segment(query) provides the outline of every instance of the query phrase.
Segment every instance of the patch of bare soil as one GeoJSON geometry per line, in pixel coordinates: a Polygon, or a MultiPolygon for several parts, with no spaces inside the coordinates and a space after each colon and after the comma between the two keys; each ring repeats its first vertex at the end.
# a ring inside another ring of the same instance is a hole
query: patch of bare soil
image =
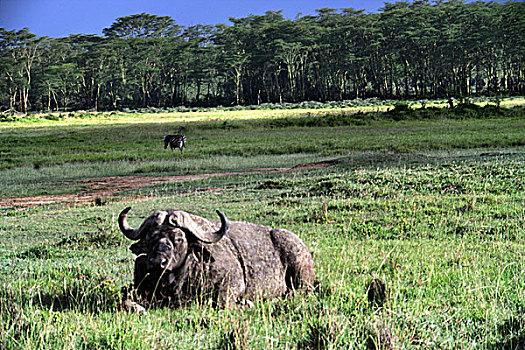
{"type": "Polygon", "coordinates": [[[332,160],[319,162],[302,164],[297,165],[291,168],[286,169],[288,170],[305,170],[317,168],[323,168],[333,166],[341,162],[340,161],[340,160],[335,159],[337,160],[332,160]]]}
{"type": "Polygon", "coordinates": [[[4,197],[0,198],[0,208],[19,207],[30,207],[44,204],[63,203],[82,203],[95,202],[97,199],[109,197],[123,191],[136,189],[153,185],[172,182],[194,181],[206,179],[219,176],[240,174],[270,172],[284,172],[294,170],[304,170],[316,168],[322,168],[338,164],[338,160],[330,161],[302,164],[289,168],[258,168],[237,172],[227,172],[192,175],[168,176],[123,176],[81,179],[67,182],[69,183],[84,186],[83,190],[77,193],[33,196],[25,197],[4,197]]]}

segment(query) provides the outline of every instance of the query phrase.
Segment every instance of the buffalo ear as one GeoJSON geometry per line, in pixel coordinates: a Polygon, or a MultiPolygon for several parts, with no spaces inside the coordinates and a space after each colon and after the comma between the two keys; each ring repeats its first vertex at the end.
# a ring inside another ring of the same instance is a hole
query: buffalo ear
{"type": "Polygon", "coordinates": [[[207,232],[193,220],[191,216],[187,213],[183,211],[174,211],[169,215],[168,221],[172,226],[180,228],[186,230],[194,236],[199,240],[206,243],[215,243],[219,241],[228,232],[229,228],[229,222],[225,215],[221,212],[217,210],[217,212],[221,220],[221,226],[219,230],[214,232],[207,232]]]}
{"type": "Polygon", "coordinates": [[[139,240],[130,246],[130,248],[129,248],[133,254],[138,255],[136,256],[143,254],[147,254],[148,250],[147,244],[146,244],[145,240],[139,240]]]}

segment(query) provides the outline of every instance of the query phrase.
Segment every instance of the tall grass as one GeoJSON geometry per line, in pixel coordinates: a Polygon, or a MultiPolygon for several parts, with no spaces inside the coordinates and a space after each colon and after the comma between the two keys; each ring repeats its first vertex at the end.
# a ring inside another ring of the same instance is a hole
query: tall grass
{"type": "MultiPolygon", "coordinates": [[[[287,167],[306,162],[337,158],[337,165],[321,169],[235,174],[179,183],[166,183],[124,193],[101,205],[57,204],[26,208],[2,208],[0,223],[0,348],[11,349],[191,349],[357,349],[432,348],[447,349],[498,348],[518,349],[525,346],[525,270],[523,221],[525,217],[525,155],[522,117],[496,117],[489,119],[372,120],[365,125],[339,126],[281,126],[255,123],[253,127],[223,128],[222,122],[206,121],[185,124],[196,149],[182,153],[163,152],[161,140],[141,144],[145,135],[157,135],[157,124],[120,125],[114,138],[99,141],[111,133],[111,127],[88,126],[82,131],[91,137],[91,146],[78,149],[80,160],[57,165],[55,156],[66,154],[66,141],[53,126],[26,130],[36,136],[41,135],[50,163],[36,168],[30,163],[0,171],[3,195],[23,195],[48,191],[71,190],[63,180],[104,175],[178,174],[240,170],[258,167],[287,167]],[[239,306],[221,310],[199,300],[178,308],[151,307],[144,316],[126,312],[121,306],[121,288],[132,281],[133,256],[128,248],[131,243],[120,233],[116,220],[119,211],[132,204],[131,226],[136,226],[155,209],[179,208],[213,219],[218,208],[231,219],[288,228],[298,234],[313,253],[316,271],[315,292],[256,302],[254,307],[239,306]],[[135,146],[144,151],[142,160],[89,160],[83,156],[94,151],[98,144],[104,154],[118,154],[117,148],[135,146]],[[371,282],[385,284],[384,297],[380,302],[369,299],[371,282]],[[276,144],[293,153],[272,152],[276,144]],[[29,191],[22,188],[23,183],[34,185],[29,191]],[[119,134],[126,129],[128,140],[119,134]],[[166,154],[178,160],[162,158],[166,154]]],[[[15,148],[9,152],[20,155],[24,152],[15,148]]]]}

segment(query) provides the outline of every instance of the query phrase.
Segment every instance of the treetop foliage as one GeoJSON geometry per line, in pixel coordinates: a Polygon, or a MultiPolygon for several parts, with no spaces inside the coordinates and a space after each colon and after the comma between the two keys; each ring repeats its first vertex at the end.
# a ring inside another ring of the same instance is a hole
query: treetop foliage
{"type": "Polygon", "coordinates": [[[366,13],[362,10],[322,8],[314,15],[298,15],[293,20],[284,18],[281,11],[269,11],[264,14],[230,19],[231,24],[181,26],[168,16],[157,16],[144,13],[117,18],[111,26],[103,30],[104,36],[79,34],[57,39],[34,36],[28,28],[11,32],[0,27],[0,108],[26,112],[30,110],[66,110],[79,109],[112,110],[125,108],[234,105],[312,101],[336,101],[371,97],[394,99],[460,97],[483,95],[522,95],[525,91],[524,61],[525,53],[525,3],[514,1],[502,3],[478,1],[467,4],[462,0],[440,1],[423,1],[385,3],[378,13],[366,13]]]}
{"type": "Polygon", "coordinates": [[[180,26],[177,26],[172,18],[168,16],[161,16],[151,15],[144,13],[119,18],[108,28],[103,29],[104,35],[109,38],[135,38],[144,37],[148,38],[153,37],[172,37],[180,34],[180,26]]]}

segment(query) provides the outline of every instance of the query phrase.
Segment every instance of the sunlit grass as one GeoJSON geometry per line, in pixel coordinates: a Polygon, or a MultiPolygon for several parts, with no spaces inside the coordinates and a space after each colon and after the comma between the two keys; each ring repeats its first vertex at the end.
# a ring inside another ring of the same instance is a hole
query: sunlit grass
{"type": "MultiPolygon", "coordinates": [[[[37,118],[6,123],[0,123],[0,129],[14,127],[44,127],[52,125],[59,126],[80,126],[154,123],[171,123],[175,122],[182,123],[205,121],[213,120],[217,121],[240,120],[249,121],[255,119],[270,119],[286,117],[299,117],[324,116],[336,113],[346,113],[351,114],[356,113],[383,112],[393,109],[394,103],[386,104],[364,106],[324,108],[313,109],[307,108],[275,109],[259,109],[253,110],[246,108],[238,110],[223,110],[212,108],[208,111],[168,112],[162,112],[150,113],[146,112],[136,113],[115,111],[111,112],[47,112],[31,114],[37,118]],[[52,116],[58,120],[45,119],[46,116],[52,116]]],[[[445,100],[429,100],[423,104],[419,101],[414,101],[409,103],[412,108],[431,107],[444,108],[450,106],[445,100]]],[[[525,99],[520,98],[504,98],[500,100],[500,106],[505,107],[521,106],[525,105],[525,99]]],[[[484,99],[474,102],[478,106],[495,105],[495,99],[484,99]]]]}
{"type": "Polygon", "coordinates": [[[258,118],[253,126],[234,117],[229,122],[210,120],[179,124],[133,123],[118,119],[119,125],[111,126],[100,120],[92,125],[60,127],[61,121],[36,127],[15,127],[0,134],[3,140],[36,139],[42,142],[42,151],[23,141],[12,142],[11,155],[29,158],[24,165],[0,170],[1,196],[18,196],[83,190],[74,180],[106,176],[153,176],[232,172],[204,179],[165,183],[125,191],[99,203],[76,204],[62,203],[32,207],[0,208],[0,349],[168,349],[334,349],[415,348],[422,349],[521,348],[525,342],[525,285],[524,232],[525,154],[523,118],[375,121],[361,125],[307,127],[308,119],[289,121],[258,118]],[[218,208],[232,220],[253,222],[290,229],[304,241],[314,255],[317,287],[313,293],[256,302],[254,308],[219,309],[198,301],[179,308],[151,307],[143,317],[123,310],[120,288],[132,281],[134,256],[128,249],[131,242],[120,233],[117,222],[118,212],[132,205],[129,221],[135,227],[156,209],[178,208],[215,220],[218,208]],[[184,125],[191,138],[185,153],[165,151],[158,134],[184,125]],[[241,172],[256,168],[288,168],[298,164],[335,159],[339,162],[327,168],[280,171],[241,172]],[[372,279],[382,280],[387,288],[383,304],[370,304],[367,291],[372,279]]]}

